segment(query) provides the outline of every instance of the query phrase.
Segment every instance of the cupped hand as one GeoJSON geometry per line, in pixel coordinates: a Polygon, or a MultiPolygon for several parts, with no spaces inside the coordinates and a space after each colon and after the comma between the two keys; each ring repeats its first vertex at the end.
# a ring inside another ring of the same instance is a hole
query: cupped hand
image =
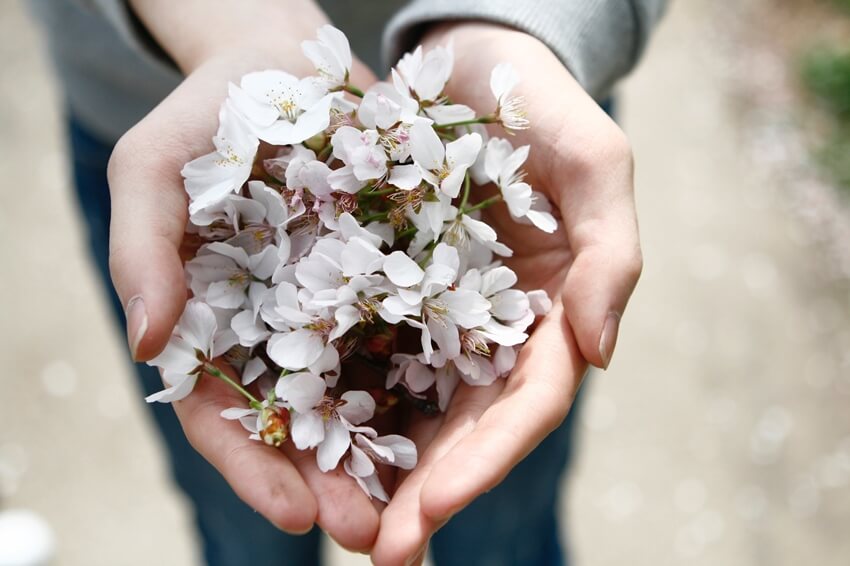
{"type": "MultiPolygon", "coordinates": [[[[200,61],[196,68],[190,59],[185,81],[117,143],[107,171],[112,200],[110,264],[114,285],[127,310],[129,339],[134,360],[146,361],[158,354],[164,347],[186,304],[186,284],[180,251],[187,219],[187,200],[180,172],[185,163],[212,150],[211,140],[218,126],[218,108],[226,96],[228,80],[236,82],[247,72],[281,67],[298,76],[313,74],[313,68],[301,53],[298,38],[284,39],[275,51],[253,48],[233,48],[200,61]]],[[[238,422],[223,420],[219,414],[226,408],[244,405],[244,399],[218,380],[203,376],[191,396],[173,404],[189,441],[224,477],[242,499],[278,527],[294,534],[308,531],[315,522],[343,546],[353,550],[368,550],[376,537],[379,521],[377,508],[342,469],[325,474],[318,469],[313,452],[299,452],[290,447],[280,451],[251,440],[238,422]]],[[[375,79],[361,63],[356,63],[351,76],[365,87],[375,79]]]]}
{"type": "MultiPolygon", "coordinates": [[[[459,510],[496,485],[566,417],[588,364],[607,368],[616,342],[619,322],[639,276],[642,265],[634,203],[632,155],[624,134],[577,82],[544,44],[524,33],[490,24],[467,22],[435,27],[425,39],[426,46],[454,41],[455,70],[447,91],[452,101],[469,105],[481,115],[491,112],[496,105],[488,84],[491,69],[500,62],[511,62],[521,78],[515,93],[525,97],[530,128],[509,139],[515,147],[530,143],[531,151],[525,166],[531,186],[548,197],[560,217],[559,230],[549,236],[532,227],[515,223],[501,204],[485,210],[486,220],[497,229],[501,241],[513,249],[515,255],[505,262],[516,272],[523,289],[543,288],[553,297],[554,307],[539,323],[523,348],[511,376],[486,387],[459,386],[445,414],[435,419],[414,417],[406,434],[417,443],[421,457],[416,469],[399,478],[393,498],[381,516],[381,528],[371,557],[380,566],[421,562],[429,537],[459,510]]],[[[490,133],[508,138],[494,128],[490,133]]]]}

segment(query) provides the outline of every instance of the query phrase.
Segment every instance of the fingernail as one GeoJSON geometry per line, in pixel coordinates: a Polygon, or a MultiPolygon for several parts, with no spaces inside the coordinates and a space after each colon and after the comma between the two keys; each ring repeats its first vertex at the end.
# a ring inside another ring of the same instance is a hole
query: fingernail
{"type": "Polygon", "coordinates": [[[132,358],[136,361],[138,347],[148,328],[148,320],[143,298],[139,295],[133,297],[128,301],[126,309],[127,326],[128,340],[132,358]]]}
{"type": "Polygon", "coordinates": [[[621,315],[616,312],[610,312],[606,318],[603,328],[599,343],[599,352],[603,365],[603,369],[607,369],[610,363],[617,341],[618,331],[621,315]]]}

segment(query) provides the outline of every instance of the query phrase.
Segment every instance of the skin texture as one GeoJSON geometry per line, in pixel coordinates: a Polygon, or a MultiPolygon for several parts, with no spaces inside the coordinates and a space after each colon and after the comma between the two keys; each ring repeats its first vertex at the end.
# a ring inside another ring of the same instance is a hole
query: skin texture
{"type": "MultiPolygon", "coordinates": [[[[618,321],[640,274],[642,265],[633,195],[633,170],[631,152],[623,133],[576,82],[544,44],[520,32],[484,23],[458,23],[434,28],[424,40],[426,46],[454,41],[456,65],[447,93],[454,101],[466,104],[483,114],[493,111],[495,103],[488,87],[491,68],[503,61],[511,62],[522,79],[515,94],[525,96],[531,128],[510,139],[515,146],[531,144],[531,153],[525,166],[531,186],[547,195],[562,217],[562,227],[551,236],[511,221],[503,204],[487,210],[485,217],[515,254],[506,263],[517,272],[521,288],[545,288],[556,304],[534,330],[510,376],[487,387],[459,386],[445,416],[435,420],[412,419],[406,434],[417,442],[421,456],[419,467],[400,478],[393,498],[381,516],[381,529],[371,557],[380,566],[420,563],[430,535],[473,499],[498,484],[512,468],[562,422],[568,412],[589,363],[601,367],[607,365],[599,349],[603,328],[613,312],[618,321]]],[[[609,355],[614,343],[608,337],[609,355]]]]}
{"type": "MultiPolygon", "coordinates": [[[[315,30],[328,20],[307,1],[297,13],[280,9],[282,3],[245,0],[239,3],[202,0],[184,0],[179,3],[146,0],[133,3],[137,14],[187,76],[183,83],[117,143],[109,164],[108,173],[112,202],[110,265],[114,285],[125,306],[133,297],[142,297],[148,326],[133,353],[138,361],[150,360],[163,349],[187,299],[181,254],[188,204],[179,170],[188,160],[213,150],[211,139],[218,127],[217,111],[227,92],[227,83],[251,71],[279,68],[301,77],[314,72],[311,63],[301,54],[300,41],[315,36],[315,30]],[[199,37],[186,33],[187,29],[205,30],[199,37]],[[179,22],[205,22],[189,28],[179,22]],[[239,35],[238,30],[255,29],[256,33],[239,35]],[[261,44],[263,37],[274,43],[261,44]]],[[[240,497],[282,530],[293,533],[307,532],[315,522],[344,547],[360,551],[371,548],[379,526],[378,508],[341,469],[325,475],[318,470],[313,452],[298,453],[290,446],[280,452],[248,439],[240,424],[223,420],[219,415],[224,408],[244,405],[244,400],[223,384],[205,376],[190,397],[173,405],[190,443],[219,470],[240,497]]],[[[351,73],[358,84],[369,84],[376,79],[359,61],[351,73]]],[[[141,316],[129,312],[128,333],[132,345],[136,342],[141,316]]]]}
{"type": "MultiPolygon", "coordinates": [[[[510,377],[485,388],[460,385],[446,414],[433,419],[412,414],[400,431],[417,442],[421,462],[414,471],[386,478],[397,490],[383,514],[342,470],[320,474],[312,452],[299,453],[290,446],[278,452],[249,439],[239,424],[219,418],[222,409],[243,404],[242,399],[218,381],[202,378],[191,396],[173,405],[189,440],[223,475],[242,499],[284,531],[305,532],[316,522],[345,548],[369,552],[378,566],[420,562],[429,537],[452,515],[497,483],[566,416],[588,363],[606,367],[616,339],[616,325],[609,324],[604,355],[599,351],[606,320],[619,320],[642,268],[634,206],[631,152],[623,134],[586,94],[545,45],[525,34],[494,25],[462,22],[431,29],[424,42],[431,45],[453,39],[456,57],[455,80],[448,85],[451,98],[486,114],[496,106],[488,87],[490,71],[498,62],[511,61],[522,79],[516,93],[525,96],[532,128],[512,138],[513,145],[532,144],[526,179],[553,202],[566,226],[550,236],[511,221],[501,204],[487,211],[485,218],[516,253],[508,263],[518,274],[521,288],[545,288],[555,300],[553,311],[538,324],[510,377]]],[[[251,71],[279,67],[299,77],[314,72],[299,46],[327,19],[311,2],[246,0],[236,3],[219,0],[133,0],[135,12],[188,78],[143,120],[118,141],[109,166],[112,213],[110,263],[114,284],[124,304],[139,296],[127,323],[134,358],[148,361],[161,351],[185,305],[186,295],[181,251],[188,204],[179,170],[187,161],[212,150],[211,137],[217,128],[217,110],[226,94],[226,84],[251,71]]],[[[356,61],[351,82],[364,89],[376,79],[356,61]]]]}

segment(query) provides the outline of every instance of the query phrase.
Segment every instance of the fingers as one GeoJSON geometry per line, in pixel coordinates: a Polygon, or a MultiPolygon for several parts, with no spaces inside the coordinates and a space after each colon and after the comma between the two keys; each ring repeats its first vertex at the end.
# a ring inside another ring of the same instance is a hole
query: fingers
{"type": "Polygon", "coordinates": [[[372,546],[378,533],[379,523],[379,513],[372,501],[344,470],[341,461],[336,469],[326,473],[320,470],[316,462],[316,454],[314,450],[304,451],[297,450],[290,442],[284,446],[284,452],[296,467],[316,499],[318,504],[316,521],[323,530],[341,546],[351,551],[360,552],[368,551],[372,546]]]}
{"type": "Polygon", "coordinates": [[[239,423],[222,419],[220,414],[223,409],[246,405],[243,398],[213,377],[203,375],[190,396],[173,404],[187,437],[194,448],[219,471],[241,499],[281,530],[294,534],[305,533],[311,529],[317,515],[316,499],[292,462],[280,451],[248,438],[248,434],[239,423]]]}
{"type": "Polygon", "coordinates": [[[565,312],[583,357],[590,363],[601,368],[608,368],[616,344],[620,320],[642,270],[642,261],[633,191],[633,169],[631,151],[621,131],[609,123],[608,134],[602,136],[593,143],[599,149],[579,158],[565,159],[563,168],[570,171],[559,176],[572,186],[562,192],[561,211],[574,260],[569,269],[561,292],[565,312]]]}
{"type": "Polygon", "coordinates": [[[224,92],[224,78],[217,80],[204,70],[190,77],[148,116],[119,140],[110,159],[108,175],[112,205],[110,232],[110,268],[114,286],[126,311],[128,340],[134,360],[143,361],[156,356],[165,345],[185,305],[186,287],[179,249],[187,219],[187,200],[180,171],[185,162],[212,149],[211,136],[215,133],[218,101],[208,92],[224,92]]]}
{"type": "Polygon", "coordinates": [[[446,519],[470,503],[474,498],[496,486],[510,470],[562,422],[570,407],[586,368],[558,302],[539,326],[522,350],[517,364],[502,393],[480,418],[472,431],[435,464],[421,490],[420,503],[424,514],[434,520],[446,519]]]}
{"type": "Polygon", "coordinates": [[[456,391],[446,415],[438,418],[416,415],[416,421],[410,425],[410,437],[414,441],[421,456],[417,466],[401,478],[389,504],[381,515],[381,528],[371,556],[374,563],[380,566],[397,566],[421,562],[431,535],[444,524],[445,520],[428,516],[422,512],[420,493],[432,469],[459,441],[472,432],[478,419],[501,392],[505,385],[501,380],[487,387],[473,387],[461,384],[456,391]]]}

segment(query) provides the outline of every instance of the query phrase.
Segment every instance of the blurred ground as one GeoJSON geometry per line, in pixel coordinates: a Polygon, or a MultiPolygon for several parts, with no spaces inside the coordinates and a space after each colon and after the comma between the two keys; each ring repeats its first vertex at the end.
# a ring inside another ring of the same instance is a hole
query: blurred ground
{"type": "MultiPolygon", "coordinates": [[[[581,449],[564,501],[576,563],[595,565],[846,565],[850,560],[850,324],[848,281],[824,276],[828,266],[798,209],[806,203],[789,198],[772,171],[768,175],[729,95],[728,68],[738,61],[736,50],[718,47],[717,13],[709,0],[675,2],[639,72],[624,87],[620,114],[636,152],[638,197],[647,269],[625,320],[612,369],[588,379],[581,431],[581,449]]],[[[89,267],[70,195],[54,88],[35,33],[17,2],[0,2],[0,175],[5,185],[0,201],[0,358],[6,362],[0,381],[0,508],[25,507],[41,512],[57,531],[59,566],[191,564],[196,558],[184,504],[166,481],[161,454],[125,362],[123,340],[111,323],[89,267]]],[[[363,564],[366,559],[334,551],[335,565],[363,564]]]]}

